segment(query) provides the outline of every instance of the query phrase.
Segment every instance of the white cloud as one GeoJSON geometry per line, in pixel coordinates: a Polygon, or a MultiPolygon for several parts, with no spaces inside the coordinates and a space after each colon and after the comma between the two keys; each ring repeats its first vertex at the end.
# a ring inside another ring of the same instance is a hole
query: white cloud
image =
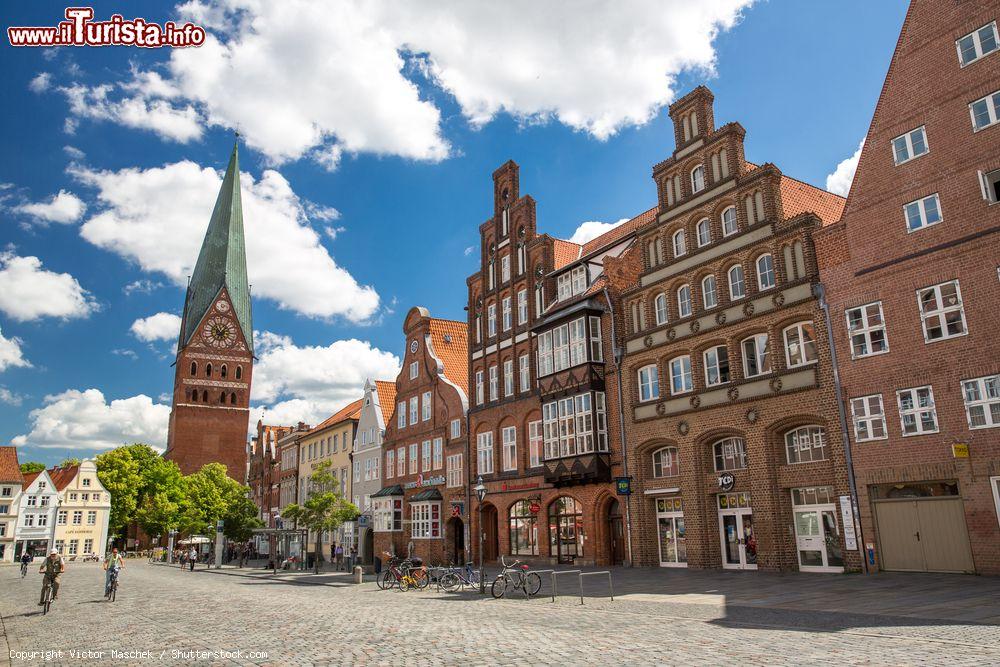
{"type": "MultiPolygon", "coordinates": [[[[221,183],[220,173],[187,160],[157,168],[114,171],[94,171],[80,167],[71,167],[71,173],[85,183],[98,189],[98,199],[105,208],[85,220],[80,233],[88,241],[137,263],[145,271],[162,273],[182,287],[193,269],[221,183]]],[[[248,269],[255,296],[271,299],[283,308],[314,317],[342,316],[357,323],[368,320],[378,310],[379,296],[372,287],[359,285],[348,271],[336,264],[306,219],[305,207],[286,179],[276,171],[266,170],[257,182],[247,172],[242,175],[242,193],[248,269]]]]}
{"type": "Polygon", "coordinates": [[[24,357],[21,348],[21,340],[16,337],[6,338],[0,330],[0,373],[8,368],[27,367],[31,367],[31,363],[24,357]]]}
{"type": "Polygon", "coordinates": [[[276,421],[281,417],[280,423],[294,423],[300,420],[314,424],[328,416],[335,410],[362,396],[365,378],[393,378],[399,373],[400,361],[394,354],[374,348],[369,342],[353,339],[336,341],[326,346],[297,346],[291,338],[264,331],[255,333],[260,358],[254,367],[251,399],[259,405],[252,410],[255,415],[260,408],[266,410],[268,421],[276,421]]]}
{"type": "Polygon", "coordinates": [[[63,148],[64,152],[71,158],[75,160],[81,160],[85,157],[85,153],[81,150],[73,146],[69,145],[65,145],[63,148]]]}
{"type": "Polygon", "coordinates": [[[44,317],[56,317],[66,319],[87,317],[98,309],[97,301],[70,274],[52,272],[42,268],[42,262],[35,256],[20,257],[9,252],[0,252],[0,310],[17,321],[29,321],[44,317]]]}
{"type": "Polygon", "coordinates": [[[160,282],[147,279],[139,279],[126,284],[123,288],[123,292],[126,296],[130,296],[134,293],[148,294],[157,289],[165,286],[160,282]]]}
{"type": "Polygon", "coordinates": [[[32,92],[41,93],[49,89],[51,82],[51,74],[47,72],[41,72],[32,79],[29,84],[29,88],[32,92]]]}
{"type": "Polygon", "coordinates": [[[833,173],[829,174],[826,179],[826,189],[835,194],[846,197],[849,192],[864,144],[864,139],[862,139],[853,155],[839,163],[833,173]]]}
{"type": "Polygon", "coordinates": [[[304,208],[306,213],[309,218],[327,222],[338,220],[342,215],[336,208],[322,205],[309,201],[304,201],[304,208]]]}
{"type": "Polygon", "coordinates": [[[192,105],[175,107],[163,99],[146,98],[141,95],[114,100],[108,98],[115,88],[108,84],[89,87],[79,83],[57,89],[68,99],[72,117],[67,119],[66,131],[69,135],[75,133],[76,123],[80,118],[117,122],[127,127],[150,130],[165,138],[184,143],[201,138],[203,130],[202,120],[192,105]]]}
{"type": "Polygon", "coordinates": [[[73,193],[62,189],[47,201],[22,204],[14,208],[17,211],[26,214],[42,222],[53,222],[61,224],[70,224],[79,220],[83,215],[86,209],[84,202],[73,193]]]}
{"type": "Polygon", "coordinates": [[[587,221],[580,224],[569,239],[570,241],[581,245],[611,230],[628,221],[630,218],[624,218],[612,223],[607,223],[596,221],[587,221]]]}
{"type": "Polygon", "coordinates": [[[14,445],[44,448],[64,448],[82,450],[102,450],[136,442],[146,443],[161,450],[165,447],[170,406],[161,404],[154,404],[151,398],[142,394],[108,403],[100,390],[93,388],[83,391],[72,389],[59,394],[46,396],[42,407],[30,412],[31,428],[29,433],[16,436],[12,441],[14,445]]]}
{"type": "Polygon", "coordinates": [[[15,393],[0,385],[0,403],[3,403],[14,406],[20,406],[23,401],[23,396],[15,393]]]}
{"type": "Polygon", "coordinates": [[[473,246],[469,246],[465,248],[463,252],[464,256],[469,256],[475,251],[475,247],[473,246]]]}
{"type": "Polygon", "coordinates": [[[420,77],[453,96],[472,125],[483,125],[499,113],[508,113],[525,123],[555,120],[602,139],[627,126],[644,124],[673,98],[676,76],[687,69],[711,71],[715,61],[714,40],[719,32],[733,27],[752,0],[634,0],[628,3],[588,1],[559,9],[538,0],[511,0],[505,3],[446,3],[406,0],[331,3],[320,0],[193,0],[178,7],[182,18],[205,24],[212,30],[203,47],[172,50],[165,75],[134,69],[131,80],[117,86],[126,97],[115,103],[100,86],[76,92],[66,88],[75,115],[139,122],[114,106],[126,102],[154,109],[173,126],[173,138],[195,137],[195,115],[201,124],[241,128],[249,145],[267,154],[276,163],[307,156],[333,170],[344,153],[376,153],[435,162],[453,152],[441,131],[441,110],[413,82],[420,77]],[[79,105],[93,96],[94,111],[79,105]]]}
{"type": "Polygon", "coordinates": [[[131,333],[144,342],[176,339],[180,330],[181,318],[173,313],[160,312],[148,317],[135,320],[130,328],[131,333]]]}

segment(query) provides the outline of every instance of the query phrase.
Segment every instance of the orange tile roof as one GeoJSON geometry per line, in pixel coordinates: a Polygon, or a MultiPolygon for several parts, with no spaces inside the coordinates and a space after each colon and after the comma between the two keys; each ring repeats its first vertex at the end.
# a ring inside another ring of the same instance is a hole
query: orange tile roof
{"type": "Polygon", "coordinates": [[[582,256],[588,255],[606,246],[610,245],[638,229],[656,218],[658,207],[655,206],[595,238],[589,241],[583,245],[582,256]]]}
{"type": "Polygon", "coordinates": [[[785,218],[791,218],[805,212],[815,213],[820,219],[823,226],[835,223],[841,218],[846,202],[845,198],[815,187],[787,176],[782,175],[780,189],[785,218]]]}
{"type": "Polygon", "coordinates": [[[391,420],[393,412],[395,408],[396,386],[394,382],[390,381],[376,380],[375,384],[381,410],[385,424],[389,424],[391,420]]]}
{"type": "Polygon", "coordinates": [[[4,446],[0,448],[0,482],[15,483],[23,483],[24,477],[20,470],[16,448],[12,446],[4,446]]]}
{"type": "Polygon", "coordinates": [[[338,423],[351,419],[359,419],[362,403],[362,399],[357,399],[339,410],[308,432],[310,434],[317,433],[338,423]]]}
{"type": "Polygon", "coordinates": [[[429,324],[431,339],[435,355],[440,359],[444,366],[444,375],[461,389],[468,397],[468,330],[467,323],[463,322],[433,318],[429,318],[429,324]],[[444,340],[446,336],[450,336],[449,341],[444,340]]]}
{"type": "Polygon", "coordinates": [[[26,489],[40,474],[40,472],[33,472],[31,473],[27,473],[23,475],[23,485],[26,489]]]}
{"type": "Polygon", "coordinates": [[[581,255],[582,246],[573,242],[555,238],[553,247],[554,253],[554,265],[553,270],[557,270],[579,259],[581,255]]]}
{"type": "Polygon", "coordinates": [[[57,491],[62,491],[70,484],[77,475],[79,471],[79,465],[63,467],[54,467],[49,469],[48,473],[57,491]]]}

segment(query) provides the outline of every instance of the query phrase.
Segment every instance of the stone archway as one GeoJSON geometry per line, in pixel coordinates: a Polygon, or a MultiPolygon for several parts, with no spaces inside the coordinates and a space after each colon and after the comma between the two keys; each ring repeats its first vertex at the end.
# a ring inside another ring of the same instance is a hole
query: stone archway
{"type": "Polygon", "coordinates": [[[464,523],[460,517],[452,517],[447,523],[447,542],[445,556],[448,559],[456,566],[460,566],[464,565],[466,557],[465,548],[465,528],[464,523]]]}

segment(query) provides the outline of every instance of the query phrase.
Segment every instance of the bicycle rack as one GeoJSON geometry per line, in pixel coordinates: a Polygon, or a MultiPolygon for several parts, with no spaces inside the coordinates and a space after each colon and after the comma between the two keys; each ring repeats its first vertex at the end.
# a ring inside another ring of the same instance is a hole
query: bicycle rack
{"type": "MultiPolygon", "coordinates": [[[[554,602],[557,594],[557,575],[574,574],[579,575],[583,574],[581,570],[551,570],[551,582],[552,584],[551,601],[554,602]]],[[[581,585],[581,598],[582,596],[582,583],[581,585]]]]}
{"type": "MultiPolygon", "coordinates": [[[[531,570],[531,572],[541,575],[542,574],[553,574],[556,570],[547,569],[542,570],[531,570]]],[[[527,593],[527,585],[525,589],[528,599],[530,599],[531,595],[527,593]]],[[[553,600],[554,602],[554,597],[553,600]]]]}
{"type": "Polygon", "coordinates": [[[593,572],[581,572],[579,577],[580,589],[581,605],[584,605],[583,586],[583,576],[603,575],[608,575],[609,591],[611,601],[614,601],[612,580],[611,571],[595,571],[593,572]]]}

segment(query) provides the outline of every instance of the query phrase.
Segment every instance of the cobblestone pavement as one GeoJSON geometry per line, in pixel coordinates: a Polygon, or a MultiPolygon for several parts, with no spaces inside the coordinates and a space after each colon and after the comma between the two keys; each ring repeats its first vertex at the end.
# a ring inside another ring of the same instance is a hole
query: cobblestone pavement
{"type": "MultiPolygon", "coordinates": [[[[354,586],[345,574],[278,574],[244,570],[195,571],[129,560],[115,604],[102,601],[103,574],[96,565],[70,564],[60,597],[46,617],[36,605],[41,576],[33,573],[21,581],[16,567],[0,568],[1,647],[14,664],[93,664],[100,660],[118,664],[184,663],[398,665],[649,665],[889,664],[1000,665],[1000,624],[962,620],[969,615],[990,620],[1000,617],[999,581],[987,578],[804,576],[691,572],[617,571],[618,595],[614,600],[588,596],[585,606],[575,597],[497,600],[466,593],[380,591],[372,582],[354,586]],[[948,604],[936,602],[935,591],[959,590],[948,604]],[[896,607],[910,611],[907,616],[890,613],[896,607]],[[876,590],[867,604],[861,591],[876,590]]],[[[570,592],[572,575],[559,582],[560,592],[570,592]]],[[[593,577],[587,591],[596,594],[603,584],[593,577]]]]}

